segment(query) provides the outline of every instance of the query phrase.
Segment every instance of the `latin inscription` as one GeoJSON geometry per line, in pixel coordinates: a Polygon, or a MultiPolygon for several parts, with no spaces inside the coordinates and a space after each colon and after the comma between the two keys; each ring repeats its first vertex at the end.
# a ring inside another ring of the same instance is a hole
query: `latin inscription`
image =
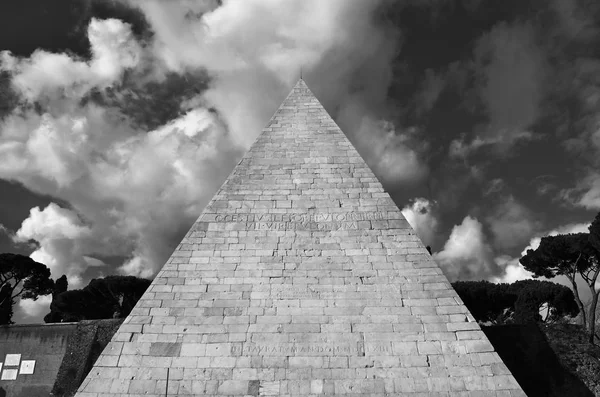
{"type": "MultiPolygon", "coordinates": [[[[353,288],[342,288],[334,289],[333,291],[325,290],[310,289],[292,286],[287,286],[284,288],[272,288],[271,295],[274,299],[286,300],[291,299],[343,299],[347,297],[347,294],[360,294],[365,293],[353,288]]],[[[378,297],[389,297],[401,295],[401,287],[398,285],[378,285],[369,293],[375,295],[378,297]]],[[[364,296],[360,296],[360,298],[369,299],[366,295],[364,296]]]]}
{"type": "Polygon", "coordinates": [[[215,222],[248,223],[248,228],[256,230],[296,230],[319,231],[350,230],[359,230],[359,221],[381,220],[385,219],[385,214],[381,212],[371,212],[367,213],[355,212],[350,212],[346,213],[315,213],[311,214],[301,213],[291,213],[239,214],[234,214],[216,215],[215,222]]]}
{"type": "Polygon", "coordinates": [[[387,355],[392,354],[391,343],[364,344],[360,342],[354,343],[268,343],[243,343],[242,350],[242,355],[251,356],[327,356],[378,355],[387,355]]]}
{"type": "Polygon", "coordinates": [[[351,222],[371,220],[383,220],[385,215],[381,212],[358,213],[354,212],[349,212],[345,213],[314,213],[310,214],[304,213],[276,213],[254,214],[234,214],[216,215],[215,222],[239,222],[243,223],[248,222],[292,222],[296,223],[323,222],[351,222]]]}
{"type": "Polygon", "coordinates": [[[260,222],[258,223],[251,223],[250,228],[257,230],[308,230],[319,231],[342,230],[358,230],[358,222],[339,222],[321,223],[309,222],[305,223],[283,222],[260,222]]]}

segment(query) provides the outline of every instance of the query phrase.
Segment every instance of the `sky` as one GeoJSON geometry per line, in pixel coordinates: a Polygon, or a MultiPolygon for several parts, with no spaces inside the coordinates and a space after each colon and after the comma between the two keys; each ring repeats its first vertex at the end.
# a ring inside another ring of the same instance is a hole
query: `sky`
{"type": "MultiPolygon", "coordinates": [[[[296,82],[302,66],[304,80],[369,164],[450,280],[487,280],[504,283],[531,277],[518,263],[520,256],[547,234],[583,232],[600,209],[600,3],[592,0],[207,0],[23,0],[0,4],[0,252],[22,253],[50,267],[54,280],[66,273],[70,289],[82,288],[93,278],[116,274],[153,278],[296,82]]],[[[50,297],[20,301],[13,317],[17,323],[38,323],[49,310],[50,297]]]]}

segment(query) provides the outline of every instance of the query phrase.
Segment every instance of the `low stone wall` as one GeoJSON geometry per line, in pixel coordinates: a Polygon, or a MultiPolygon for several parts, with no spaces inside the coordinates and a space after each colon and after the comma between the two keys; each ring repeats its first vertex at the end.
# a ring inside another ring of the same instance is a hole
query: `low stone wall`
{"type": "Polygon", "coordinates": [[[0,326],[0,391],[0,397],[68,397],[74,395],[79,386],[124,319],[90,320],[77,323],[35,324],[0,326]]]}
{"type": "Polygon", "coordinates": [[[68,339],[76,330],[78,323],[62,323],[58,324],[35,324],[0,326],[0,360],[2,367],[0,385],[0,397],[48,397],[54,384],[60,366],[67,349],[68,339]],[[31,372],[31,364],[33,364],[33,369],[31,372]]]}
{"type": "Polygon", "coordinates": [[[117,330],[125,319],[108,319],[106,320],[85,320],[78,323],[76,331],[70,335],[65,354],[57,374],[55,383],[52,389],[52,396],[61,397],[70,397],[76,394],[77,389],[91,370],[94,364],[117,330]]]}

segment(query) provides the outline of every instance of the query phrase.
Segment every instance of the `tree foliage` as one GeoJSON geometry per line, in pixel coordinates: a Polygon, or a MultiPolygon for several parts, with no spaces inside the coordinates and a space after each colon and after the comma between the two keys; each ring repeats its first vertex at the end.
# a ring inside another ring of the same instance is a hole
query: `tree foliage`
{"type": "Polygon", "coordinates": [[[45,323],[60,322],[74,322],[87,319],[123,318],[128,315],[151,283],[150,280],[129,276],[108,276],[104,278],[94,279],[84,289],[67,291],[57,294],[50,306],[51,312],[44,317],[45,323]]]}
{"type": "MultiPolygon", "coordinates": [[[[67,291],[68,287],[68,280],[65,274],[55,281],[54,288],[52,294],[52,302],[54,302],[57,296],[62,293],[67,291]]],[[[44,319],[46,323],[53,323],[60,322],[63,320],[58,312],[51,312],[46,315],[44,319]]]]}
{"type": "Polygon", "coordinates": [[[515,302],[513,322],[518,323],[540,322],[553,323],[559,321],[565,317],[575,317],[579,313],[579,309],[572,291],[568,287],[547,281],[531,280],[522,280],[509,285],[507,292],[518,296],[515,302]],[[540,310],[546,305],[546,313],[544,318],[541,317],[540,310]]]}
{"type": "Polygon", "coordinates": [[[575,317],[579,311],[572,291],[564,286],[546,281],[530,280],[524,280],[509,284],[496,284],[486,281],[472,281],[456,282],[452,285],[471,313],[478,322],[495,324],[545,322],[549,323],[561,320],[565,317],[575,317]],[[543,319],[539,311],[547,304],[547,313],[543,319]]]}
{"type": "Polygon", "coordinates": [[[505,323],[507,314],[506,310],[514,306],[515,298],[517,297],[506,293],[506,284],[494,284],[488,281],[461,281],[452,283],[452,285],[471,313],[478,322],[497,324],[505,323]]]}
{"type": "Polygon", "coordinates": [[[50,270],[43,264],[37,262],[26,256],[17,254],[4,253],[0,255],[0,324],[15,324],[12,320],[13,308],[17,298],[37,300],[39,296],[50,294],[54,287],[54,283],[50,276],[50,270]]]}
{"type": "Polygon", "coordinates": [[[595,327],[595,314],[599,292],[596,287],[596,283],[600,270],[600,212],[589,227],[589,233],[578,233],[543,237],[538,248],[534,250],[528,250],[520,260],[525,269],[533,273],[535,277],[541,277],[552,278],[558,276],[566,276],[571,284],[577,304],[582,315],[583,326],[587,326],[591,343],[594,339],[595,327]],[[587,285],[592,295],[591,303],[586,313],[578,288],[576,277],[578,274],[587,285]]]}

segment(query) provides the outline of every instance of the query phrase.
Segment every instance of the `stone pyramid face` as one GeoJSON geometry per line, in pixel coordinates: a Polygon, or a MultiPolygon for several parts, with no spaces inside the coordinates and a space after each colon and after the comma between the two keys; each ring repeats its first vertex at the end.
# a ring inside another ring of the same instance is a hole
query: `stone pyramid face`
{"type": "Polygon", "coordinates": [[[116,396],[334,396],[525,396],[514,379],[409,224],[356,150],[301,79],[250,149],[197,220],[109,344],[80,388],[77,397],[116,396]]]}

